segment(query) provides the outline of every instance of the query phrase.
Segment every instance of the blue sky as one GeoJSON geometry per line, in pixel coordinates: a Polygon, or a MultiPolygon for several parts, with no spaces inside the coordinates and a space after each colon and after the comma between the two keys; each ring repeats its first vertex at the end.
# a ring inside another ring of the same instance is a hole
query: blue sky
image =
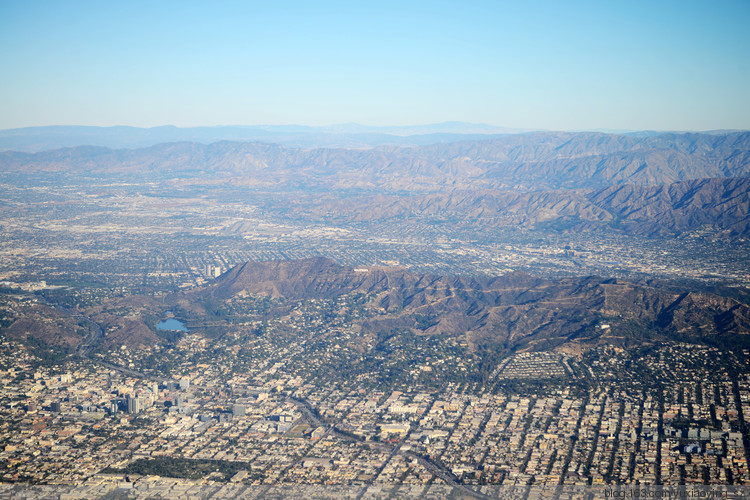
{"type": "Polygon", "coordinates": [[[53,124],[159,126],[287,124],[322,125],[353,122],[371,125],[427,124],[454,120],[522,128],[567,130],[596,129],[702,130],[750,127],[750,1],[498,1],[303,2],[283,1],[141,2],[0,0],[0,129],[53,124]]]}

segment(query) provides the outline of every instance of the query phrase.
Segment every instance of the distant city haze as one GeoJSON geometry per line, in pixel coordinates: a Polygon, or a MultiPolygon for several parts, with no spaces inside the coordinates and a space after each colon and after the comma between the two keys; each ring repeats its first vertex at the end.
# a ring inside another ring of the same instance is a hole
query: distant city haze
{"type": "Polygon", "coordinates": [[[85,2],[44,4],[5,1],[0,7],[0,54],[4,63],[0,83],[0,130],[49,125],[128,126],[136,127],[299,124],[310,127],[355,122],[371,126],[401,126],[459,121],[528,130],[622,130],[698,131],[750,128],[750,3],[746,1],[558,2],[543,0],[522,3],[485,1],[455,2],[232,2],[85,2]]]}

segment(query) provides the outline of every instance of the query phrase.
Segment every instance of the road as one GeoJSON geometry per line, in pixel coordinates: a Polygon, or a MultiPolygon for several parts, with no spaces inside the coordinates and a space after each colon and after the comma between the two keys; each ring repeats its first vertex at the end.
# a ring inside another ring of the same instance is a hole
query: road
{"type": "MultiPolygon", "coordinates": [[[[388,443],[368,441],[362,438],[337,430],[334,424],[321,421],[315,414],[315,410],[308,402],[289,396],[285,399],[296,406],[311,426],[316,427],[322,426],[328,428],[328,434],[347,441],[359,443],[391,454],[386,462],[399,453],[406,457],[417,460],[423,467],[447,484],[457,489],[463,494],[471,497],[484,499],[489,497],[473,490],[460,483],[458,478],[447,467],[441,463],[409,451],[400,452],[401,442],[395,445],[388,443]]],[[[110,369],[119,371],[128,375],[144,379],[162,382],[166,379],[156,377],[97,359],[89,358],[89,351],[92,343],[104,334],[98,324],[85,317],[72,314],[63,308],[70,315],[86,320],[90,326],[90,331],[78,347],[77,354],[110,369]]]]}
{"type": "Polygon", "coordinates": [[[395,444],[380,442],[368,441],[362,438],[337,430],[334,424],[324,422],[315,416],[312,406],[305,401],[296,398],[286,397],[287,402],[295,404],[309,424],[314,427],[323,426],[329,428],[328,434],[349,442],[356,442],[390,454],[388,461],[398,453],[411,459],[415,459],[426,469],[447,484],[455,488],[457,492],[475,498],[486,499],[491,497],[475,491],[460,483],[459,479],[446,466],[441,463],[410,451],[400,451],[402,442],[395,444]]]}

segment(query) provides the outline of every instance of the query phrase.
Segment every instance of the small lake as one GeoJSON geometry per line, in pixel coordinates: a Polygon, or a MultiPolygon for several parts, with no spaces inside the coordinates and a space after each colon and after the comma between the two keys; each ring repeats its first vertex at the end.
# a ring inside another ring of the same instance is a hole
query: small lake
{"type": "Polygon", "coordinates": [[[161,321],[155,326],[159,330],[178,331],[187,332],[188,330],[182,322],[173,318],[172,318],[161,321]]]}

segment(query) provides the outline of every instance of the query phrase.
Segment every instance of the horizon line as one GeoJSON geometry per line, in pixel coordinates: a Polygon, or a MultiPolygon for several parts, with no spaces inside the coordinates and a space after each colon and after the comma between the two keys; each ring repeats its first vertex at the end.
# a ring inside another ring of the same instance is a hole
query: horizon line
{"type": "MultiPolygon", "coordinates": [[[[308,125],[297,123],[272,124],[268,123],[252,124],[231,124],[197,125],[185,126],[169,124],[146,126],[118,124],[114,125],[59,124],[33,125],[0,129],[0,133],[36,129],[67,128],[112,129],[122,128],[146,131],[160,129],[176,129],[180,130],[229,128],[266,129],[289,127],[294,127],[326,132],[333,135],[340,134],[354,134],[362,132],[345,130],[337,131],[332,129],[343,127],[360,127],[364,129],[413,129],[434,127],[450,125],[497,129],[496,133],[489,131],[444,132],[455,135],[485,135],[516,134],[542,132],[554,133],[561,132],[573,133],[592,132],[611,134],[652,133],[709,133],[750,131],[750,128],[674,129],[663,129],[641,128],[643,129],[598,127],[565,129],[525,128],[491,124],[480,122],[467,122],[455,120],[449,120],[440,122],[399,125],[373,125],[357,122],[344,122],[325,125],[308,125]]],[[[425,135],[439,133],[435,131],[427,133],[416,133],[412,135],[425,135]]]]}

